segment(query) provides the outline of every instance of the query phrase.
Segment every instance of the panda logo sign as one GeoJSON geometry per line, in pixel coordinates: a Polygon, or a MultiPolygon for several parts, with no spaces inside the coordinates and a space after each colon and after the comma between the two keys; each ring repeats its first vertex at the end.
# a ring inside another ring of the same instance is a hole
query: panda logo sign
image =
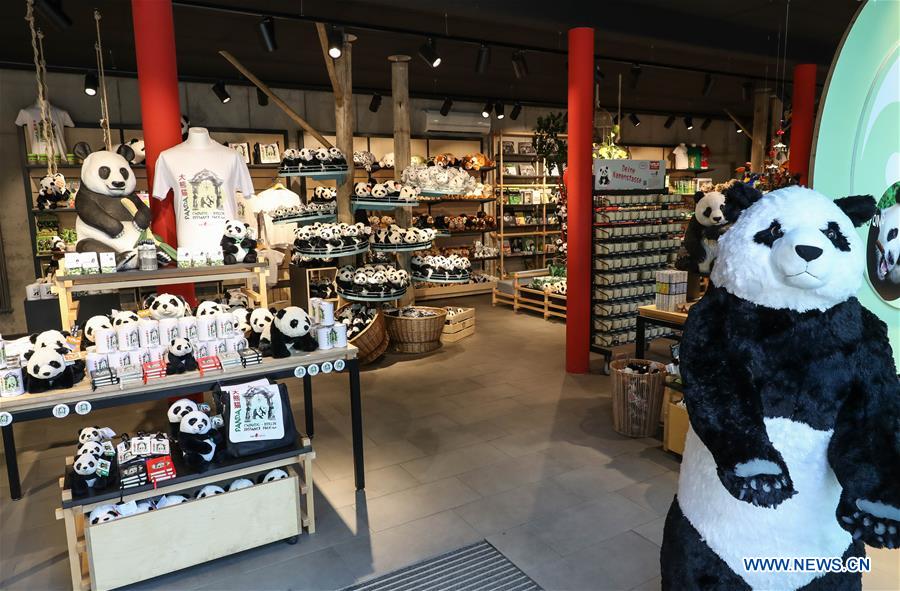
{"type": "Polygon", "coordinates": [[[228,414],[228,433],[229,441],[236,443],[261,440],[275,440],[284,438],[284,426],[281,394],[277,385],[265,384],[253,384],[226,390],[228,395],[230,410],[228,414]]]}
{"type": "Polygon", "coordinates": [[[885,301],[896,307],[900,307],[900,204],[897,200],[900,195],[900,182],[895,182],[884,194],[878,204],[878,212],[870,224],[867,242],[867,276],[874,291],[885,301]]]}

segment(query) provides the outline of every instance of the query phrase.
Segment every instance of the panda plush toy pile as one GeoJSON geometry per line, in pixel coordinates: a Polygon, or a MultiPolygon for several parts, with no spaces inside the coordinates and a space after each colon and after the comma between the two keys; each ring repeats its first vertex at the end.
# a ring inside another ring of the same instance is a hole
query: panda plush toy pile
{"type": "Polygon", "coordinates": [[[757,571],[744,569],[743,557],[863,557],[865,543],[877,548],[898,548],[900,537],[900,388],[885,324],[856,300],[865,267],[865,248],[854,226],[865,224],[875,213],[875,200],[865,195],[832,200],[809,189],[794,186],[747,198],[748,190],[729,196],[724,210],[734,225],[720,240],[718,258],[711,275],[712,288],[689,312],[680,349],[680,366],[690,424],[681,467],[678,492],[666,520],[661,557],[662,589],[861,589],[860,574],[845,572],[757,571]]]}
{"type": "Polygon", "coordinates": [[[282,358],[290,356],[292,351],[303,351],[307,352],[316,350],[318,346],[317,342],[310,332],[312,325],[311,319],[302,308],[295,306],[289,306],[278,311],[274,316],[269,328],[271,352],[274,358],[282,358]]]}
{"type": "Polygon", "coordinates": [[[225,226],[224,234],[220,242],[224,255],[224,260],[225,264],[247,263],[256,263],[258,259],[256,250],[258,242],[252,236],[252,231],[249,225],[239,220],[227,220],[225,226]]]}
{"type": "Polygon", "coordinates": [[[172,403],[167,412],[167,417],[169,424],[169,432],[172,438],[177,440],[180,429],[181,420],[187,415],[192,412],[199,410],[197,403],[190,399],[186,398],[182,398],[172,403]]]}
{"type": "MultiPolygon", "coordinates": [[[[706,276],[710,274],[717,255],[718,240],[724,234],[728,227],[725,215],[726,194],[716,191],[705,192],[699,191],[694,195],[695,207],[695,212],[688,225],[683,241],[683,246],[688,256],[678,260],[677,268],[706,276]]],[[[734,190],[742,190],[739,186],[734,186],[734,190]]]]}

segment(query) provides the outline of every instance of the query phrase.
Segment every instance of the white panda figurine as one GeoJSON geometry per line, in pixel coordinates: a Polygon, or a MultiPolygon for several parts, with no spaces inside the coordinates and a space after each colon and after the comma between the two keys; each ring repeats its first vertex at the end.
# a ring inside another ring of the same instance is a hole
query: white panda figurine
{"type": "Polygon", "coordinates": [[[144,302],[144,307],[150,311],[151,318],[155,320],[160,320],[166,318],[180,318],[186,316],[189,310],[189,306],[183,297],[177,295],[165,293],[155,295],[151,295],[146,298],[144,302]]]}
{"type": "Polygon", "coordinates": [[[185,462],[193,468],[199,468],[212,461],[217,448],[216,433],[212,428],[211,418],[202,411],[196,410],[188,413],[182,417],[179,428],[178,444],[183,453],[185,462]]]}
{"type": "Polygon", "coordinates": [[[193,371],[197,369],[197,364],[192,345],[187,339],[181,338],[175,338],[168,344],[166,371],[167,375],[180,374],[189,371],[193,371]]]}
{"type": "Polygon", "coordinates": [[[88,319],[85,324],[82,334],[81,344],[80,347],[83,352],[89,345],[96,344],[96,334],[99,329],[112,329],[112,321],[107,315],[97,315],[88,319]]]}
{"type": "Polygon", "coordinates": [[[683,245],[688,254],[687,259],[678,260],[678,268],[708,276],[715,262],[718,246],[718,239],[724,234],[728,227],[725,215],[725,195],[717,191],[704,192],[698,191],[695,195],[695,213],[688,225],[684,235],[683,245]]]}
{"type": "Polygon", "coordinates": [[[247,263],[256,263],[258,259],[256,248],[258,243],[252,236],[252,232],[249,225],[239,220],[227,220],[225,224],[224,234],[220,242],[224,255],[224,260],[225,264],[247,263]]]}
{"type": "Polygon", "coordinates": [[[310,318],[302,308],[295,306],[289,306],[278,311],[275,315],[270,327],[270,339],[272,356],[276,358],[282,358],[290,356],[291,350],[298,351],[315,351],[318,347],[317,342],[310,333],[312,322],[310,318]]]}

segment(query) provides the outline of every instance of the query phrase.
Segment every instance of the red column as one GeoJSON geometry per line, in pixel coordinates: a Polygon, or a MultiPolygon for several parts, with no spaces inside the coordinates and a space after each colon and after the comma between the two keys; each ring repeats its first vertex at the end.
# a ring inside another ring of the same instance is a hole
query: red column
{"type": "MultiPolygon", "coordinates": [[[[152,188],[156,160],[161,152],[181,142],[180,106],[177,73],[173,13],[171,0],[132,0],[133,20],[143,132],[145,144],[148,187],[152,188]]],[[[151,198],[152,224],[153,231],[174,248],[177,244],[173,198],[162,201],[151,198]]],[[[194,302],[194,290],[192,284],[176,286],[167,286],[166,291],[179,294],[194,302]]]]}
{"type": "Polygon", "coordinates": [[[591,151],[593,127],[594,49],[594,31],[591,27],[571,28],[568,37],[568,167],[567,199],[568,225],[566,340],[566,371],[573,373],[588,373],[589,367],[591,288],[592,177],[592,162],[591,151]]]}
{"type": "Polygon", "coordinates": [[[793,97],[792,118],[790,138],[790,158],[789,167],[791,172],[800,174],[800,185],[807,185],[811,151],[814,119],[814,107],[816,91],[817,65],[813,64],[799,64],[794,67],[793,84],[793,97]]]}

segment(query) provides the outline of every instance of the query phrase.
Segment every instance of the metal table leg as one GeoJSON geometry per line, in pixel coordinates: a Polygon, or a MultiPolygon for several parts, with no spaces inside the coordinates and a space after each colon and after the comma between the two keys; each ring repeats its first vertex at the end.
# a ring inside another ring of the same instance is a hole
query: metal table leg
{"type": "Polygon", "coordinates": [[[311,377],[307,374],[302,378],[303,382],[304,400],[304,408],[306,428],[306,433],[309,438],[314,438],[314,415],[312,397],[312,382],[311,377]]]}
{"type": "Polygon", "coordinates": [[[19,500],[22,496],[19,472],[17,461],[17,455],[13,431],[13,424],[2,427],[2,434],[7,472],[10,491],[10,495],[13,500],[19,500]]]}
{"type": "Polygon", "coordinates": [[[645,354],[646,342],[645,336],[646,332],[645,330],[646,326],[646,319],[639,315],[637,315],[636,323],[635,359],[643,359],[645,354]]]}
{"type": "Polygon", "coordinates": [[[349,372],[352,437],[356,489],[361,490],[365,488],[364,458],[363,449],[362,415],[360,389],[359,363],[357,359],[352,359],[347,362],[349,372]]]}

